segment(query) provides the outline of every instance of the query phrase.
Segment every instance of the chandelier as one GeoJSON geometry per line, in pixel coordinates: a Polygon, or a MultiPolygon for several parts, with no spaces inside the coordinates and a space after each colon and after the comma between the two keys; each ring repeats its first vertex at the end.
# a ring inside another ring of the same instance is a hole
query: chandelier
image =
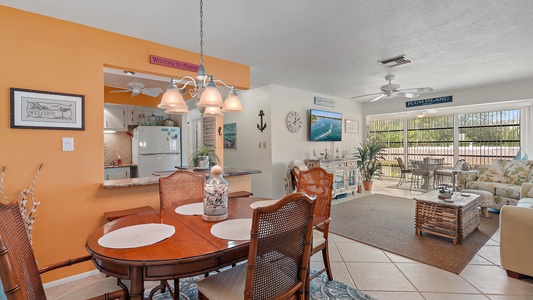
{"type": "Polygon", "coordinates": [[[165,113],[174,114],[190,114],[188,107],[183,98],[183,94],[187,93],[187,86],[191,85],[193,88],[188,91],[191,96],[200,98],[197,105],[201,113],[205,116],[210,116],[214,117],[223,115],[222,111],[227,112],[244,112],[242,105],[233,86],[229,86],[221,80],[214,79],[212,75],[208,75],[204,67],[203,56],[203,0],[200,0],[200,62],[196,78],[196,80],[190,76],[184,76],[179,79],[172,78],[166,92],[164,94],[158,108],[166,109],[165,113]],[[223,103],[221,93],[218,91],[216,83],[220,83],[230,89],[226,99],[223,103]],[[178,84],[184,84],[179,89],[178,84]]]}

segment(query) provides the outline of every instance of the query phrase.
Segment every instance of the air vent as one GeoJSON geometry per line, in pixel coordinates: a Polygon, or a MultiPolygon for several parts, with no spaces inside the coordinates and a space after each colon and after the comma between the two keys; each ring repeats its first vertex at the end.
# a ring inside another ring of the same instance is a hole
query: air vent
{"type": "Polygon", "coordinates": [[[393,67],[405,64],[410,63],[413,61],[407,57],[403,54],[401,55],[383,60],[379,61],[378,62],[383,65],[390,68],[393,67]]]}

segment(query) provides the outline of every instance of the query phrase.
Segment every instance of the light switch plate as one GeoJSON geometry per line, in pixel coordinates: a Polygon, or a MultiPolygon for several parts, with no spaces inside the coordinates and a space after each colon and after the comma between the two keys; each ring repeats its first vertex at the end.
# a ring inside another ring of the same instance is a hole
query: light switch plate
{"type": "Polygon", "coordinates": [[[74,138],[72,137],[63,137],[62,140],[62,151],[74,151],[74,138]]]}

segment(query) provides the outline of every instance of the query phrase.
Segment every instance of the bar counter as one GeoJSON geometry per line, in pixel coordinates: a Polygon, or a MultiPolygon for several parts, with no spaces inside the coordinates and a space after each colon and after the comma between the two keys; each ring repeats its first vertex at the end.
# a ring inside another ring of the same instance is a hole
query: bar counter
{"type": "MultiPolygon", "coordinates": [[[[164,172],[153,172],[154,176],[139,178],[133,178],[113,180],[108,180],[104,181],[103,186],[105,188],[119,188],[137,186],[151,185],[159,183],[159,178],[163,176],[168,176],[174,172],[169,171],[164,172]]],[[[242,176],[256,174],[262,173],[262,170],[250,169],[244,169],[238,168],[227,167],[223,168],[224,173],[223,177],[231,177],[242,176]]],[[[193,170],[193,172],[204,174],[207,176],[211,173],[209,169],[202,169],[200,170],[193,170]]],[[[231,190],[231,184],[230,186],[230,192],[231,190]]]]}

